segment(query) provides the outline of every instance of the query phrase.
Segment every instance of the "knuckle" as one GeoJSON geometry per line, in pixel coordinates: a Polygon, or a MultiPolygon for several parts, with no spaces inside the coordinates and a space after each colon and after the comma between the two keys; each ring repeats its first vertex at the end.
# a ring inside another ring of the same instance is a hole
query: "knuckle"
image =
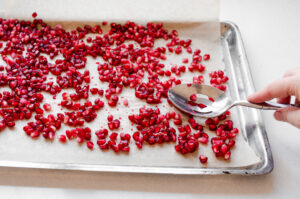
{"type": "Polygon", "coordinates": [[[288,95],[292,96],[293,95],[298,99],[300,99],[300,74],[297,75],[290,79],[290,82],[289,80],[287,85],[288,87],[287,89],[288,95]]]}

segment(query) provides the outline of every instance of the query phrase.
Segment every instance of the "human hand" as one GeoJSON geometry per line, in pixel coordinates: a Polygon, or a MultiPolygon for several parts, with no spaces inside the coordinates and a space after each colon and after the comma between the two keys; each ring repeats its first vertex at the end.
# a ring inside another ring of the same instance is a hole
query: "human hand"
{"type": "MultiPolygon", "coordinates": [[[[300,68],[296,68],[288,71],[282,78],[278,80],[273,82],[261,90],[247,97],[249,101],[255,103],[259,103],[270,100],[277,97],[277,102],[280,103],[287,104],[291,103],[291,96],[295,96],[295,104],[300,103],[300,68]]],[[[281,121],[287,122],[299,128],[300,128],[300,108],[294,107],[288,107],[286,108],[281,108],[274,112],[274,116],[276,120],[281,121]]]]}

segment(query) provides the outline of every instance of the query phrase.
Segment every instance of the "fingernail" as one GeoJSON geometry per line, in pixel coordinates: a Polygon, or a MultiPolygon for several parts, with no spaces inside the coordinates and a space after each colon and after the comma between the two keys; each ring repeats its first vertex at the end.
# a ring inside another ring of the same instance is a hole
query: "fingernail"
{"type": "Polygon", "coordinates": [[[280,111],[275,111],[274,116],[276,120],[281,121],[282,121],[282,112],[280,111]]]}

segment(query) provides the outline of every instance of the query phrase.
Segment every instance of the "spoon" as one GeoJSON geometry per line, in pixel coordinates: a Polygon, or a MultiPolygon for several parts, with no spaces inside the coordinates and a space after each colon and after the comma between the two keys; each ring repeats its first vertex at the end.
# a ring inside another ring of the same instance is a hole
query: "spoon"
{"type": "Polygon", "coordinates": [[[282,104],[268,101],[261,103],[251,103],[246,100],[234,100],[227,96],[226,93],[214,87],[208,85],[192,84],[181,84],[174,87],[168,91],[168,96],[170,101],[178,108],[183,111],[192,115],[207,118],[219,116],[231,108],[238,105],[254,108],[266,110],[276,110],[280,108],[289,107],[300,107],[300,105],[294,104],[282,104]],[[197,96],[196,101],[192,102],[189,97],[194,94],[197,96]],[[211,97],[214,101],[210,100],[211,97]],[[200,104],[201,107],[197,106],[200,104]]]}

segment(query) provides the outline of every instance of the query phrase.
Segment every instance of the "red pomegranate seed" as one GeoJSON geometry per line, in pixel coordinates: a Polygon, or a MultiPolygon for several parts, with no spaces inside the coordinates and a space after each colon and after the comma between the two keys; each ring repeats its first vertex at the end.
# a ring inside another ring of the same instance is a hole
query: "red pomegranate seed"
{"type": "Polygon", "coordinates": [[[112,101],[108,101],[108,105],[111,107],[115,107],[117,104],[117,102],[110,100],[112,101]]]}
{"type": "Polygon", "coordinates": [[[51,105],[47,103],[46,102],[43,106],[44,110],[47,111],[51,111],[51,105]]]}
{"type": "Polygon", "coordinates": [[[15,122],[11,121],[9,122],[8,122],[5,124],[9,127],[14,127],[15,126],[15,122]]]}
{"type": "Polygon", "coordinates": [[[227,137],[230,139],[237,137],[236,136],[236,135],[231,129],[231,131],[227,133],[227,137]]]}
{"type": "Polygon", "coordinates": [[[231,156],[231,152],[229,150],[224,156],[225,161],[226,160],[229,160],[231,156]]]}
{"type": "Polygon", "coordinates": [[[197,139],[199,140],[198,141],[203,144],[207,144],[209,140],[207,137],[201,137],[197,139]]]}
{"type": "Polygon", "coordinates": [[[36,110],[35,110],[37,114],[43,114],[45,112],[40,108],[36,108],[36,110]]]}
{"type": "Polygon", "coordinates": [[[112,133],[109,137],[112,141],[116,140],[116,139],[118,135],[118,134],[114,132],[115,133],[112,133]]]}
{"type": "Polygon", "coordinates": [[[118,103],[118,99],[119,99],[117,95],[113,95],[111,98],[112,101],[116,103],[117,101],[118,103]]]}
{"type": "Polygon", "coordinates": [[[118,119],[114,119],[116,120],[113,120],[113,124],[115,129],[119,128],[120,126],[120,121],[118,119]]]}
{"type": "Polygon", "coordinates": [[[176,54],[180,54],[182,52],[182,48],[180,46],[175,48],[175,52],[176,54]]]}
{"type": "Polygon", "coordinates": [[[190,97],[191,102],[192,101],[196,101],[197,99],[197,98],[196,94],[192,94],[190,97]]]}
{"type": "Polygon", "coordinates": [[[77,137],[76,139],[77,143],[81,144],[82,142],[83,144],[84,139],[81,137],[77,137]]]}
{"type": "Polygon", "coordinates": [[[182,124],[182,120],[181,119],[179,120],[180,119],[175,119],[174,122],[175,125],[181,125],[182,124]]]}
{"type": "Polygon", "coordinates": [[[234,146],[235,145],[235,141],[234,140],[230,140],[228,143],[228,145],[230,148],[234,146]]]}
{"type": "Polygon", "coordinates": [[[92,150],[93,150],[94,145],[93,142],[89,141],[86,143],[86,144],[89,149],[92,150]]]}
{"type": "Polygon", "coordinates": [[[222,144],[220,148],[220,152],[223,154],[226,154],[229,149],[229,148],[226,144],[222,144]]]}
{"type": "Polygon", "coordinates": [[[200,155],[199,158],[200,162],[203,164],[207,163],[208,158],[206,156],[202,155],[200,155]]]}
{"type": "Polygon", "coordinates": [[[99,92],[97,88],[93,88],[89,90],[91,91],[90,92],[94,95],[98,93],[99,92]]]}
{"type": "Polygon", "coordinates": [[[99,147],[101,150],[105,150],[109,149],[109,147],[107,143],[106,143],[102,145],[99,145],[99,147]]]}
{"type": "Polygon", "coordinates": [[[215,131],[217,128],[218,127],[214,124],[210,124],[209,127],[210,130],[215,131]]]}
{"type": "Polygon", "coordinates": [[[189,62],[188,58],[183,58],[182,63],[188,63],[189,62]]]}
{"type": "Polygon", "coordinates": [[[122,148],[122,151],[127,152],[131,151],[130,150],[130,147],[128,146],[126,146],[122,148]]]}
{"type": "Polygon", "coordinates": [[[97,145],[99,145],[100,146],[105,144],[106,142],[106,140],[104,139],[99,139],[101,140],[97,140],[97,145]]]}
{"type": "Polygon", "coordinates": [[[204,59],[205,61],[210,59],[210,55],[209,54],[205,54],[203,57],[203,61],[204,59]]]}
{"type": "Polygon", "coordinates": [[[2,121],[4,120],[0,121],[0,131],[4,129],[5,129],[6,125],[4,121],[2,121]]]}
{"type": "Polygon", "coordinates": [[[59,137],[59,141],[63,143],[67,142],[66,141],[66,136],[64,135],[60,135],[59,137]]]}
{"type": "Polygon", "coordinates": [[[186,49],[187,53],[191,53],[190,54],[192,53],[192,48],[191,47],[187,47],[186,49]]]}
{"type": "Polygon", "coordinates": [[[33,12],[32,15],[33,18],[36,18],[37,17],[37,13],[35,12],[33,12]]]}
{"type": "Polygon", "coordinates": [[[113,120],[113,115],[108,115],[107,120],[110,122],[114,121],[113,120]]]}
{"type": "Polygon", "coordinates": [[[239,133],[239,130],[237,128],[233,128],[231,131],[232,133],[237,134],[239,133]]]}
{"type": "Polygon", "coordinates": [[[36,138],[40,136],[40,133],[37,131],[35,131],[30,134],[30,135],[32,138],[36,138]]]}
{"type": "Polygon", "coordinates": [[[102,89],[99,89],[98,91],[98,95],[103,96],[104,92],[102,89]]]}
{"type": "Polygon", "coordinates": [[[142,149],[142,143],[140,142],[135,142],[136,145],[138,149],[142,149]]]}
{"type": "Polygon", "coordinates": [[[219,145],[212,145],[212,149],[214,153],[219,153],[219,145]]]}

